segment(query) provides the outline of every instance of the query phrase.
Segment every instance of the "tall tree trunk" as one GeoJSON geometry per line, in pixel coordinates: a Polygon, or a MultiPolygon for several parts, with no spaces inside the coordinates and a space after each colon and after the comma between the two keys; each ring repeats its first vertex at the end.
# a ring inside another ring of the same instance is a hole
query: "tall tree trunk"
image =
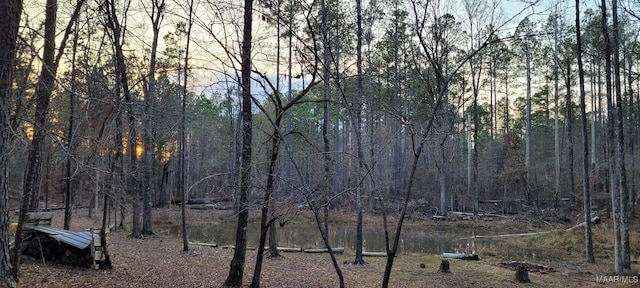
{"type": "MultiPolygon", "coordinates": [[[[281,45],[281,21],[282,23],[281,15],[281,1],[279,0],[275,3],[276,7],[276,69],[276,87],[274,95],[276,97],[280,97],[280,70],[281,62],[280,62],[282,46],[281,45]]],[[[279,257],[280,254],[277,248],[277,228],[274,221],[270,221],[268,228],[268,257],[279,257]]],[[[268,218],[275,219],[275,199],[276,195],[274,195],[277,189],[272,189],[272,195],[270,195],[268,203],[264,203],[268,206],[269,213],[268,218]]],[[[277,130],[273,129],[274,134],[277,133],[281,137],[281,132],[279,126],[277,130]]],[[[291,101],[291,94],[287,93],[288,101],[291,101]]],[[[279,176],[275,175],[271,178],[275,183],[275,179],[279,176]]],[[[276,173],[276,167],[274,162],[273,173],[276,173]]],[[[259,273],[256,268],[253,274],[259,273]]],[[[292,37],[289,32],[289,40],[292,37]]],[[[265,189],[265,193],[267,193],[269,189],[265,189]]],[[[269,186],[268,180],[266,186],[269,186]]],[[[274,152],[272,147],[271,153],[274,152]]],[[[273,182],[272,187],[276,184],[273,182]]],[[[287,77],[291,77],[290,73],[287,77]]],[[[284,114],[280,117],[284,117],[284,114]]],[[[286,128],[290,130],[290,127],[286,128]]],[[[258,265],[256,260],[256,266],[258,265]]]]}
{"type": "MultiPolygon", "coordinates": [[[[402,154],[403,144],[402,135],[403,137],[401,121],[394,121],[392,125],[394,130],[393,153],[393,192],[392,196],[394,200],[399,196],[404,183],[403,168],[405,162],[402,154]]],[[[401,62],[400,57],[400,41],[399,36],[401,32],[400,29],[400,13],[394,13],[393,26],[394,31],[393,38],[393,55],[394,59],[393,72],[393,108],[398,115],[401,115],[402,111],[401,102],[401,85],[400,66],[401,62]]],[[[395,11],[400,10],[399,6],[399,1],[394,1],[395,11]]]]}
{"type": "Polygon", "coordinates": [[[473,211],[474,215],[477,215],[475,208],[475,202],[473,202],[475,199],[473,192],[474,183],[475,179],[474,174],[473,156],[474,158],[473,149],[473,139],[472,118],[472,114],[466,111],[467,115],[466,114],[467,128],[466,132],[467,144],[467,194],[472,196],[473,207],[473,211]]]}
{"type": "Polygon", "coordinates": [[[566,93],[565,107],[566,111],[567,132],[568,142],[569,172],[568,171],[569,178],[569,182],[570,204],[570,215],[573,217],[575,213],[575,191],[574,168],[574,161],[573,128],[573,117],[571,89],[571,60],[570,58],[566,60],[565,84],[567,92],[566,93]]]}
{"type": "MultiPolygon", "coordinates": [[[[186,155],[185,151],[186,147],[186,117],[187,97],[188,89],[187,91],[189,64],[189,57],[191,37],[191,33],[193,24],[194,4],[194,0],[190,0],[188,7],[189,11],[187,27],[187,35],[183,71],[184,79],[183,79],[180,117],[179,140],[179,188],[181,199],[181,223],[182,229],[183,251],[189,251],[188,241],[188,237],[186,209],[187,194],[186,181],[186,155]]],[[[233,125],[229,127],[232,129],[233,125]]]]}
{"type": "MultiPolygon", "coordinates": [[[[123,27],[116,12],[117,8],[114,0],[107,0],[102,7],[109,35],[113,43],[116,78],[115,96],[118,100],[123,93],[126,107],[125,110],[128,128],[126,142],[127,142],[126,153],[129,157],[128,169],[125,170],[123,165],[123,177],[125,180],[125,189],[132,201],[132,228],[131,237],[138,238],[142,237],[140,226],[140,194],[139,184],[137,176],[138,172],[138,165],[136,149],[137,142],[136,123],[136,118],[133,107],[134,103],[129,89],[128,78],[128,74],[123,49],[126,27],[123,27]]],[[[124,195],[120,200],[122,204],[120,207],[121,214],[119,227],[123,229],[124,223],[125,207],[124,195]]],[[[124,4],[125,17],[131,3],[130,0],[126,0],[124,4]]]]}
{"type": "Polygon", "coordinates": [[[9,195],[8,184],[9,180],[8,161],[8,157],[10,149],[10,109],[13,81],[13,72],[16,55],[16,43],[22,8],[22,0],[16,0],[14,1],[5,1],[0,4],[0,18],[4,20],[0,22],[0,136],[0,286],[15,287],[17,278],[14,277],[10,261],[9,241],[9,220],[8,203],[9,195]]]}
{"type": "Polygon", "coordinates": [[[589,142],[587,130],[588,122],[587,124],[586,108],[584,71],[582,57],[582,45],[580,23],[580,5],[579,0],[576,0],[576,17],[575,21],[576,25],[576,49],[578,65],[578,69],[580,93],[580,103],[582,127],[583,161],[583,202],[585,222],[585,248],[587,261],[591,263],[595,263],[595,260],[593,252],[593,243],[591,227],[591,202],[589,178],[589,142]]]}
{"type": "Polygon", "coordinates": [[[48,125],[48,113],[51,95],[55,85],[55,66],[54,68],[56,26],[57,0],[47,0],[46,4],[45,23],[45,40],[41,72],[36,88],[35,96],[36,100],[36,108],[34,126],[34,133],[29,150],[29,154],[23,187],[19,220],[18,226],[16,232],[14,251],[15,256],[12,260],[13,275],[17,280],[19,273],[20,257],[22,249],[22,235],[24,222],[28,211],[32,211],[38,207],[31,202],[38,203],[38,194],[40,187],[40,182],[42,150],[45,144],[48,125]]]}
{"type": "Polygon", "coordinates": [[[621,261],[623,273],[631,269],[629,236],[628,217],[628,193],[626,177],[625,151],[624,132],[624,127],[623,123],[624,119],[621,83],[620,61],[619,58],[621,40],[619,34],[619,28],[617,5],[618,0],[612,0],[612,9],[613,25],[612,29],[613,37],[613,69],[616,100],[616,114],[618,142],[617,166],[619,170],[620,184],[619,190],[620,216],[621,261]]]}
{"type": "MultiPolygon", "coordinates": [[[[74,137],[75,127],[74,128],[75,107],[76,75],[75,60],[77,48],[78,28],[75,24],[79,16],[80,12],[85,0],[78,0],[65,31],[62,42],[59,48],[53,64],[53,72],[55,76],[59,62],[63,54],[65,45],[68,38],[71,33],[71,29],[74,28],[74,37],[72,55],[71,90],[69,102],[70,107],[69,124],[67,138],[68,151],[67,152],[65,188],[65,200],[64,229],[69,229],[72,216],[75,193],[75,180],[71,172],[72,163],[72,159],[75,158],[75,141],[74,137]]],[[[49,171],[48,162],[49,156],[47,156],[46,177],[50,176],[49,171]]],[[[35,199],[38,201],[34,201],[34,205],[38,205],[39,199],[35,199]]],[[[48,195],[48,185],[44,189],[48,195]]],[[[37,209],[38,206],[33,207],[37,209]]]]}
{"type": "MultiPolygon", "coordinates": [[[[78,155],[75,155],[75,128],[76,77],[76,60],[78,37],[78,26],[75,24],[75,28],[71,59],[72,63],[71,80],[71,91],[69,94],[69,121],[67,133],[67,144],[66,163],[65,190],[65,202],[64,229],[70,229],[70,225],[72,214],[72,208],[74,200],[74,185],[75,183],[72,169],[73,159],[78,155]]],[[[92,205],[89,206],[89,214],[91,214],[92,205]]]]}
{"type": "Polygon", "coordinates": [[[509,127],[510,123],[509,110],[509,88],[508,90],[509,84],[509,73],[505,73],[505,97],[504,95],[505,101],[505,105],[504,112],[505,116],[504,127],[504,131],[505,135],[510,133],[510,129],[509,127]]]}
{"type": "MultiPolygon", "coordinates": [[[[483,62],[481,57],[474,58],[469,61],[472,80],[473,105],[472,110],[473,125],[470,126],[471,132],[471,151],[468,152],[472,153],[470,167],[471,171],[469,175],[469,187],[473,200],[473,212],[476,217],[479,213],[479,196],[478,173],[478,137],[480,126],[480,121],[478,113],[479,106],[478,105],[478,100],[481,76],[481,65],[475,65],[483,62]]],[[[470,41],[475,41],[472,34],[470,41]]],[[[473,42],[471,49],[475,49],[473,42]]]]}
{"type": "Polygon", "coordinates": [[[532,171],[531,162],[531,130],[531,84],[531,55],[530,38],[532,32],[529,27],[526,27],[527,31],[526,32],[525,63],[526,67],[526,106],[525,141],[525,162],[527,190],[527,201],[531,202],[530,195],[530,186],[532,182],[532,178],[531,175],[532,171]]]}
{"type": "Polygon", "coordinates": [[[594,51],[589,51],[593,54],[590,63],[589,68],[591,76],[590,75],[591,101],[591,135],[590,139],[591,153],[591,168],[595,175],[599,174],[596,170],[597,156],[596,147],[596,141],[599,131],[597,131],[596,126],[598,122],[598,118],[597,114],[599,111],[598,102],[597,100],[600,92],[599,89],[600,85],[596,84],[597,79],[598,79],[594,68],[596,60],[595,59],[596,55],[595,55],[594,51]]]}
{"type": "Polygon", "coordinates": [[[156,66],[157,50],[160,27],[163,17],[165,5],[164,0],[154,0],[152,4],[150,16],[152,22],[153,36],[149,64],[148,81],[144,96],[144,128],[143,141],[144,149],[143,153],[144,157],[143,211],[142,228],[141,233],[144,235],[152,235],[152,209],[155,187],[156,188],[153,170],[154,141],[153,132],[154,112],[153,114],[156,90],[156,66]]]}
{"type": "MultiPolygon", "coordinates": [[[[627,92],[629,96],[629,103],[628,107],[630,107],[629,123],[626,127],[631,127],[629,130],[630,135],[628,135],[630,140],[629,147],[629,155],[635,155],[635,142],[636,130],[639,123],[636,120],[636,115],[638,112],[634,107],[633,72],[633,55],[630,47],[627,47],[626,51],[627,59],[627,71],[628,69],[627,78],[627,92]]],[[[629,203],[628,212],[629,217],[635,218],[635,207],[636,181],[632,174],[628,188],[628,199],[629,203]]],[[[635,157],[630,157],[630,169],[631,173],[635,173],[635,164],[636,160],[635,157]]]]}
{"type": "MultiPolygon", "coordinates": [[[[322,127],[323,149],[323,181],[321,185],[327,185],[330,178],[330,148],[328,127],[330,122],[329,117],[330,85],[330,59],[331,47],[329,43],[328,11],[326,1],[322,0],[320,4],[321,6],[321,28],[323,47],[323,66],[322,70],[323,76],[323,114],[322,127]]],[[[331,197],[328,187],[323,190],[325,204],[323,208],[324,219],[328,219],[324,223],[324,233],[328,234],[328,228],[329,200],[331,197]]]]}
{"type": "Polygon", "coordinates": [[[624,270],[623,267],[621,240],[620,213],[619,193],[617,176],[615,130],[614,123],[615,119],[612,89],[612,84],[611,73],[612,69],[611,58],[611,44],[608,27],[606,1],[601,0],[601,27],[604,38],[605,50],[604,54],[605,60],[606,98],[607,96],[607,113],[608,117],[607,122],[608,127],[607,132],[609,155],[608,156],[609,179],[611,198],[611,204],[613,219],[615,239],[614,252],[614,269],[616,274],[622,274],[624,270]]]}
{"type": "Polygon", "coordinates": [[[554,17],[554,43],[553,52],[554,65],[553,69],[554,85],[554,147],[555,173],[555,208],[557,212],[559,208],[559,201],[561,190],[561,181],[562,177],[561,172],[561,162],[560,139],[560,125],[559,121],[560,117],[559,112],[559,62],[558,33],[559,35],[558,18],[559,16],[556,5],[556,9],[554,17]]]}
{"type": "Polygon", "coordinates": [[[364,156],[362,138],[362,120],[363,98],[362,46],[363,31],[362,26],[362,7],[361,0],[356,0],[357,32],[356,58],[357,80],[357,92],[356,109],[354,125],[357,144],[357,153],[359,161],[357,170],[356,197],[357,220],[356,227],[356,245],[355,258],[352,264],[361,265],[365,263],[363,257],[363,240],[362,223],[363,213],[362,192],[364,180],[364,156]]]}
{"type": "Polygon", "coordinates": [[[236,232],[236,242],[233,259],[232,259],[229,273],[224,283],[224,286],[241,286],[244,272],[244,267],[246,255],[248,214],[249,214],[247,205],[248,193],[251,188],[251,179],[252,141],[252,113],[251,109],[252,105],[251,84],[251,60],[253,0],[244,0],[244,21],[241,57],[242,112],[242,149],[241,178],[239,198],[237,203],[238,209],[238,218],[236,232]]]}

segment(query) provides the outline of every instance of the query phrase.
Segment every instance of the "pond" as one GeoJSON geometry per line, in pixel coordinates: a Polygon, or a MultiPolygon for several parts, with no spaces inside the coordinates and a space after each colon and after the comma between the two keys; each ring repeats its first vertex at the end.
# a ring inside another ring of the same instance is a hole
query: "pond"
{"type": "MultiPolygon", "coordinates": [[[[438,227],[423,227],[415,225],[404,225],[401,235],[399,253],[408,252],[431,254],[440,254],[444,252],[469,253],[476,252],[477,245],[488,245],[487,241],[466,239],[475,235],[491,235],[500,234],[497,230],[487,231],[487,228],[476,228],[438,227]]],[[[306,248],[320,248],[324,246],[319,230],[313,222],[290,222],[281,227],[277,226],[278,246],[285,247],[306,248]]],[[[235,245],[235,223],[217,223],[205,224],[187,226],[190,241],[212,243],[220,245],[235,245]]],[[[329,236],[331,247],[343,247],[348,251],[355,251],[355,224],[329,224],[329,236]]],[[[382,225],[363,226],[363,243],[365,251],[376,252],[385,251],[384,231],[382,225]]],[[[248,247],[257,247],[259,240],[260,223],[253,222],[248,225],[248,247]]],[[[389,237],[393,237],[392,231],[389,237]]]]}

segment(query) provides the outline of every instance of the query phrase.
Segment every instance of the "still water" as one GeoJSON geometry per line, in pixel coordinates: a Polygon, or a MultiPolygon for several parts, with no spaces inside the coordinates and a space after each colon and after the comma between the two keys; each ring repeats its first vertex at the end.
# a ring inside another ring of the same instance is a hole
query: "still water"
{"type": "MultiPolygon", "coordinates": [[[[479,233],[470,229],[452,228],[429,228],[405,225],[402,231],[399,252],[412,252],[432,254],[440,254],[444,252],[473,253],[475,248],[474,240],[460,239],[486,233],[479,233]]],[[[324,246],[317,226],[313,223],[287,223],[284,227],[277,226],[278,246],[301,248],[319,248],[324,246]]],[[[189,238],[193,241],[213,243],[220,245],[233,245],[235,240],[235,223],[218,223],[214,224],[201,224],[188,227],[189,238]]],[[[355,224],[330,224],[329,240],[332,247],[343,247],[347,250],[355,251],[355,224]]],[[[374,252],[385,251],[384,228],[380,226],[363,226],[363,232],[364,250],[374,252]]],[[[257,247],[259,240],[259,223],[250,223],[248,227],[248,247],[257,247]]],[[[390,239],[394,232],[390,231],[390,239]]]]}

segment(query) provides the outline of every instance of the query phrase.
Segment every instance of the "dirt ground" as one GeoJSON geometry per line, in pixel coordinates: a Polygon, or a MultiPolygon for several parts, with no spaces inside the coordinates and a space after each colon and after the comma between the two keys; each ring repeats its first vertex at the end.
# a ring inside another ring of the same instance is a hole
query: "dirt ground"
{"type": "MultiPolygon", "coordinates": [[[[391,287],[640,287],[638,283],[597,283],[604,276],[611,275],[613,263],[609,256],[607,243],[598,246],[597,264],[586,263],[580,255],[580,233],[527,239],[499,239],[503,243],[491,249],[479,250],[480,261],[450,260],[451,274],[437,272],[443,256],[413,253],[400,255],[395,260],[391,276],[391,287]],[[499,267],[497,263],[506,260],[502,252],[506,249],[538,245],[551,253],[566,255],[567,261],[541,262],[536,263],[551,266],[556,272],[544,274],[529,272],[531,283],[521,284],[514,281],[514,271],[499,267]],[[576,237],[574,243],[566,240],[576,237]]],[[[139,239],[129,238],[127,230],[115,230],[110,235],[110,254],[114,269],[102,270],[93,270],[86,268],[77,268],[47,263],[34,259],[26,259],[21,267],[19,287],[220,287],[225,280],[233,254],[233,249],[192,245],[187,253],[183,251],[181,239],[158,232],[156,236],[139,239]]],[[[279,258],[265,258],[261,280],[261,287],[339,287],[338,277],[327,254],[285,253],[279,258]]],[[[346,287],[380,287],[387,258],[377,257],[365,257],[366,265],[355,266],[348,263],[354,259],[354,252],[346,250],[344,255],[337,255],[343,273],[346,287]]],[[[179,223],[178,208],[154,210],[155,232],[170,229],[179,223]]],[[[229,211],[210,212],[190,210],[189,221],[233,221],[229,211]]],[[[92,227],[99,227],[99,219],[86,217],[86,211],[78,210],[72,224],[72,230],[82,230],[92,227]]],[[[435,225],[514,225],[476,221],[442,223],[423,221],[406,222],[410,225],[424,225],[426,230],[435,225]]],[[[253,274],[256,252],[248,250],[243,283],[248,286],[253,274]]],[[[605,221],[594,230],[594,239],[605,239],[611,232],[605,221]]],[[[63,211],[55,211],[52,226],[62,227],[63,211]]],[[[634,251],[639,251],[637,235],[632,233],[634,251]]],[[[632,268],[635,274],[638,270],[636,254],[632,268]]],[[[378,222],[372,218],[380,216],[368,215],[369,221],[378,222]]],[[[348,221],[349,216],[343,216],[342,221],[348,221]]],[[[632,282],[635,276],[628,276],[632,282]]]]}

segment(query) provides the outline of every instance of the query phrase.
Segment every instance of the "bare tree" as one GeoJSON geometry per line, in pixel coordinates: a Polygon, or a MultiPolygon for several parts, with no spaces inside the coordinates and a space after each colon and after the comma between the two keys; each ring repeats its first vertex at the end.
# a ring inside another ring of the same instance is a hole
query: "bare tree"
{"type": "MultiPolygon", "coordinates": [[[[126,153],[129,157],[129,169],[124,173],[126,192],[132,199],[132,231],[131,236],[135,238],[141,238],[142,236],[140,225],[140,208],[139,193],[137,175],[138,164],[136,150],[137,139],[136,118],[134,113],[132,96],[129,88],[128,77],[128,70],[125,62],[125,58],[123,48],[126,29],[126,15],[131,4],[129,0],[123,2],[125,16],[122,24],[117,12],[117,7],[114,0],[107,0],[101,5],[104,15],[107,28],[107,33],[111,39],[113,47],[115,53],[114,57],[116,76],[116,84],[114,88],[114,97],[119,100],[122,94],[124,97],[126,108],[125,112],[127,121],[128,129],[126,144],[126,153]]],[[[119,141],[125,141],[121,137],[119,141]]],[[[122,212],[121,221],[124,216],[122,212]]]]}
{"type": "Polygon", "coordinates": [[[153,126],[154,120],[153,108],[156,89],[156,77],[157,51],[160,27],[164,14],[165,4],[164,0],[152,0],[151,12],[148,12],[152,22],[153,38],[151,46],[151,53],[149,63],[148,81],[144,93],[144,128],[143,140],[144,150],[144,176],[143,211],[142,228],[141,232],[144,236],[153,234],[152,229],[152,212],[153,198],[155,187],[155,182],[153,170],[154,146],[153,126]]]}

